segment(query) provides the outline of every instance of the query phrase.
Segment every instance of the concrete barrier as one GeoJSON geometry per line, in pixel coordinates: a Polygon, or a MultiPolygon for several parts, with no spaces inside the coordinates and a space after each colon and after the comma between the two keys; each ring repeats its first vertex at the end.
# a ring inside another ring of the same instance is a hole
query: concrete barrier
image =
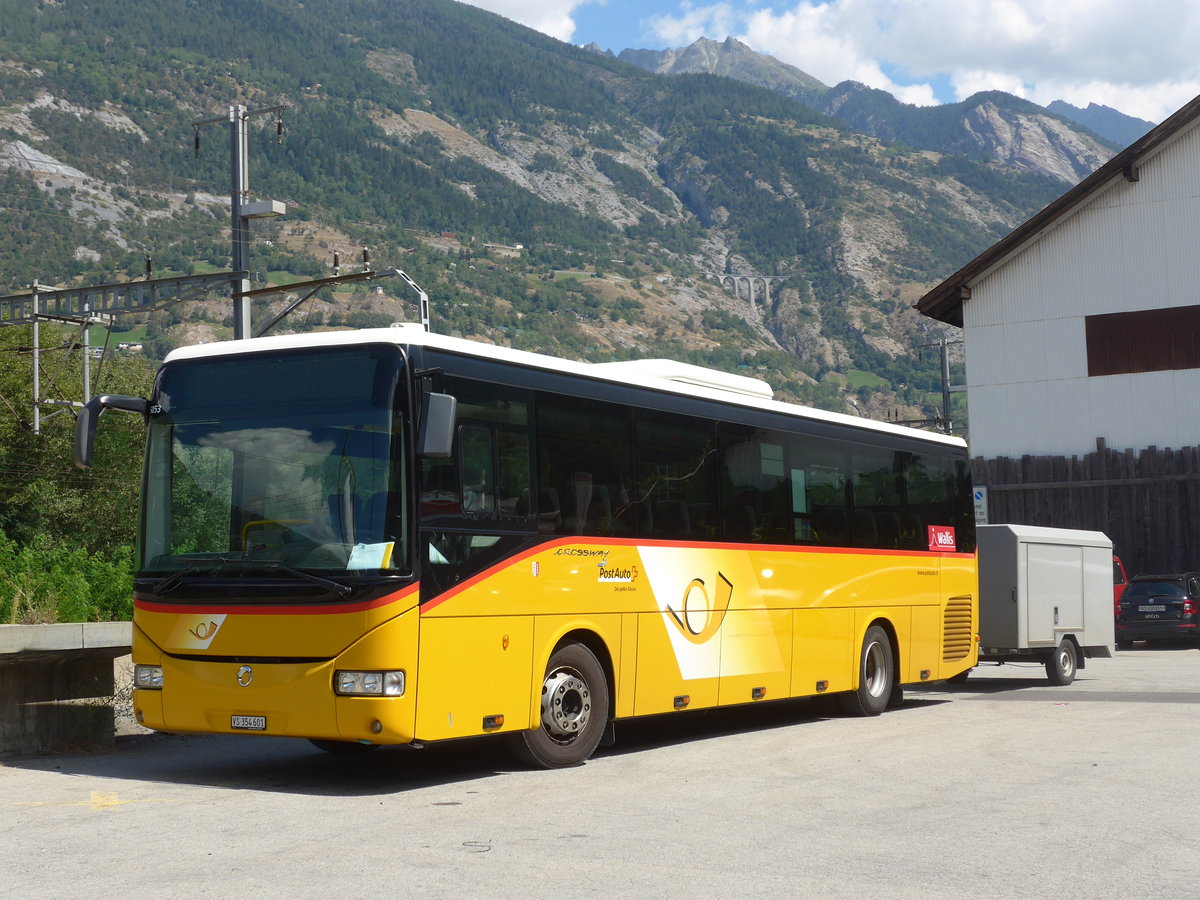
{"type": "Polygon", "coordinates": [[[38,625],[0,625],[0,757],[52,751],[113,743],[114,735],[114,691],[113,660],[130,652],[132,629],[129,622],[38,625]]]}

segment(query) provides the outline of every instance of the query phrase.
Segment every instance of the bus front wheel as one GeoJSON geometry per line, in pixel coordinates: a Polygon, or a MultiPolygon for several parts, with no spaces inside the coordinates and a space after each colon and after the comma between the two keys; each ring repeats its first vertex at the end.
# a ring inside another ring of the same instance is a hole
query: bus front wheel
{"type": "Polygon", "coordinates": [[[559,768],[580,765],[591,756],[603,737],[607,722],[609,690],[603,668],[591,650],[582,643],[570,643],[557,648],[548,661],[541,692],[541,723],[539,728],[518,733],[513,736],[513,749],[522,761],[539,768],[559,768]]]}
{"type": "Polygon", "coordinates": [[[881,714],[887,707],[892,694],[894,681],[893,653],[891,643],[885,630],[876,624],[866,630],[861,650],[858,676],[858,689],[840,695],[840,701],[844,711],[850,715],[863,716],[875,716],[881,714]]]}

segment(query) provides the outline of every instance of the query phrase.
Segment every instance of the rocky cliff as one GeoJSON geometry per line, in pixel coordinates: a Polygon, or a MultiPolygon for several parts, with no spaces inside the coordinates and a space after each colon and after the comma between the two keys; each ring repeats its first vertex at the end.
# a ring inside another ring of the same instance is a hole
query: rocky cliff
{"type": "MultiPolygon", "coordinates": [[[[1118,147],[1102,138],[1103,129],[1079,128],[1079,118],[998,92],[980,93],[959,103],[935,107],[919,107],[901,103],[890,94],[850,80],[830,88],[801,70],[759,52],[732,38],[718,42],[703,38],[688,47],[662,50],[623,50],[617,58],[653,72],[671,75],[702,73],[725,76],[770,89],[796,99],[862,133],[924,149],[969,155],[998,162],[1016,170],[1045,175],[1073,184],[1107,160],[1118,147]]],[[[1096,122],[1104,117],[1094,113],[1096,122]]]]}

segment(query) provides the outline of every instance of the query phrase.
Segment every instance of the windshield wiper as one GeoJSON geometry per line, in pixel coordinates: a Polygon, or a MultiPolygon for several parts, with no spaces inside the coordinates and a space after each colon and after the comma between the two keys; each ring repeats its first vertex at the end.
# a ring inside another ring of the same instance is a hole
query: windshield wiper
{"type": "Polygon", "coordinates": [[[241,567],[271,571],[281,571],[298,578],[306,580],[342,597],[348,596],[353,591],[351,587],[287,565],[277,560],[242,559],[225,557],[216,557],[196,560],[165,578],[156,585],[152,592],[157,596],[162,597],[175,588],[186,576],[199,571],[206,570],[208,574],[213,574],[221,569],[241,567]]]}
{"type": "Polygon", "coordinates": [[[188,575],[204,569],[210,569],[215,571],[227,564],[239,562],[239,560],[225,557],[211,557],[195,560],[160,581],[152,591],[157,596],[162,597],[172,590],[188,575]]]}
{"type": "Polygon", "coordinates": [[[282,571],[320,586],[342,597],[348,596],[353,591],[350,586],[289,566],[280,561],[264,560],[262,561],[253,561],[255,565],[264,569],[274,571],[282,571]]]}

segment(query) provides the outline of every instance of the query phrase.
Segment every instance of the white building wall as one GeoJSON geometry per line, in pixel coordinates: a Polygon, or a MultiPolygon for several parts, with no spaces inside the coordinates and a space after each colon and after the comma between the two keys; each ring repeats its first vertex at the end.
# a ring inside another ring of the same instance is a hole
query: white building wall
{"type": "Polygon", "coordinates": [[[1093,451],[1100,436],[1114,449],[1200,445],[1200,369],[1088,378],[1084,318],[1089,315],[1200,304],[1200,125],[1195,125],[1139,164],[1139,182],[1115,179],[1083,205],[972,285],[972,299],[963,304],[971,453],[975,456],[1080,455],[1093,451]]]}

